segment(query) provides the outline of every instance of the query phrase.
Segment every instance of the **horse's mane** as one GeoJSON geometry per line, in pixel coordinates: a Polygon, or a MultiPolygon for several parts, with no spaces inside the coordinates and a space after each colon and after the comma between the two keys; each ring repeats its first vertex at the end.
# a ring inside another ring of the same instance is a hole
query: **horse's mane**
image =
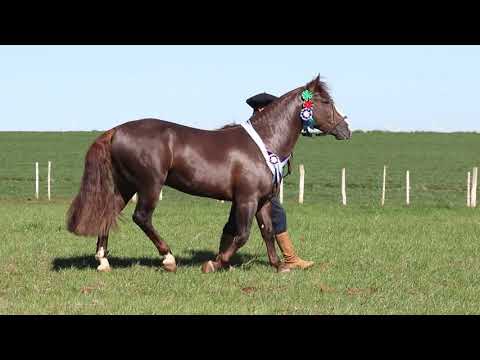
{"type": "MultiPolygon", "coordinates": [[[[332,99],[329,93],[328,85],[324,82],[320,80],[320,76],[317,76],[314,80],[310,81],[307,85],[294,89],[275,100],[264,109],[263,111],[254,113],[250,119],[253,122],[257,124],[261,123],[265,119],[273,116],[277,118],[281,116],[289,116],[287,109],[292,108],[287,105],[287,107],[281,106],[286,102],[293,104],[295,103],[294,99],[300,100],[300,93],[306,89],[308,89],[319,95],[327,100],[331,101],[332,99]]],[[[240,126],[239,124],[229,123],[216,130],[235,128],[240,126]]]]}
{"type": "Polygon", "coordinates": [[[235,123],[229,123],[222,126],[223,127],[216,129],[219,130],[235,127],[238,127],[239,125],[235,123]]]}
{"type": "Polygon", "coordinates": [[[316,90],[320,95],[330,101],[332,100],[332,98],[330,94],[330,90],[326,82],[322,81],[319,76],[314,80],[317,83],[316,90]]]}

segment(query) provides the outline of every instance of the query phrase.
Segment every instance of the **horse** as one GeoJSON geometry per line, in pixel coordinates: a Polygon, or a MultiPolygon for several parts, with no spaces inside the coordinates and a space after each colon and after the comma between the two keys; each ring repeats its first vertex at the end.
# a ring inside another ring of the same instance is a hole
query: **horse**
{"type": "MultiPolygon", "coordinates": [[[[95,140],[86,153],[84,168],[79,191],[68,208],[66,224],[68,231],[78,236],[97,236],[95,259],[100,262],[97,271],[110,271],[107,248],[109,232],[117,226],[116,219],[134,194],[139,195],[132,219],[153,243],[161,256],[163,269],[174,273],[177,269],[175,258],[169,246],[152,224],[152,215],[156,207],[162,187],[168,186],[191,195],[232,202],[230,211],[236,220],[236,234],[230,243],[220,245],[217,257],[202,264],[202,271],[206,273],[228,268],[232,256],[247,242],[254,216],[257,221],[265,244],[270,265],[277,268],[281,265],[275,249],[271,217],[270,199],[279,191],[272,173],[257,145],[241,125],[230,126],[219,130],[206,130],[194,128],[158,119],[149,118],[126,122],[103,133],[95,140]]],[[[287,158],[291,154],[302,130],[302,121],[299,115],[305,102],[302,95],[307,89],[311,95],[310,106],[315,123],[309,125],[340,140],[351,139],[351,133],[343,115],[339,113],[325,83],[318,76],[306,84],[288,92],[251,117],[250,122],[266,146],[281,158],[287,158]]]]}

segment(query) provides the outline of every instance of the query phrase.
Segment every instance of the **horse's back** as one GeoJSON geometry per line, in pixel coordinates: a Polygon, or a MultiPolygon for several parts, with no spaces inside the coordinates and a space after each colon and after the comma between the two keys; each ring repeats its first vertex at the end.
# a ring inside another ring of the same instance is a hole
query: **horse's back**
{"type": "Polygon", "coordinates": [[[232,198],[234,189],[240,180],[250,183],[254,187],[259,187],[258,171],[266,166],[262,157],[255,145],[241,127],[227,131],[214,131],[197,129],[157,119],[141,119],[122,124],[116,128],[112,144],[112,154],[121,171],[125,177],[135,183],[138,188],[147,183],[154,185],[159,184],[164,184],[185,192],[196,195],[228,199],[232,198]]]}

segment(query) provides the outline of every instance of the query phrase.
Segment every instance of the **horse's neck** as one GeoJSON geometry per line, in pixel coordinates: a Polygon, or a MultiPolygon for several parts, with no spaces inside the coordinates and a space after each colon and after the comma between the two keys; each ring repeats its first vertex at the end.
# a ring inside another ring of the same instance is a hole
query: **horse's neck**
{"type": "Polygon", "coordinates": [[[255,129],[269,150],[272,151],[278,155],[283,159],[291,154],[299,137],[302,127],[299,115],[299,110],[297,113],[296,108],[288,109],[288,116],[280,116],[276,117],[272,116],[268,118],[258,118],[258,120],[252,119],[252,124],[255,129]]]}

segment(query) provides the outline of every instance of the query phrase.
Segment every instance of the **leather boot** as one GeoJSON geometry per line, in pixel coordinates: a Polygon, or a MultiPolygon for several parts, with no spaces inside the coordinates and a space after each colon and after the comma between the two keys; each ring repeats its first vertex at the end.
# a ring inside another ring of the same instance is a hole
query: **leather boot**
{"type": "Polygon", "coordinates": [[[291,240],[287,231],[284,232],[276,235],[276,240],[282,252],[284,259],[282,268],[278,271],[282,271],[285,267],[289,269],[305,269],[311,267],[315,262],[302,260],[301,258],[296,255],[291,240]]]}

